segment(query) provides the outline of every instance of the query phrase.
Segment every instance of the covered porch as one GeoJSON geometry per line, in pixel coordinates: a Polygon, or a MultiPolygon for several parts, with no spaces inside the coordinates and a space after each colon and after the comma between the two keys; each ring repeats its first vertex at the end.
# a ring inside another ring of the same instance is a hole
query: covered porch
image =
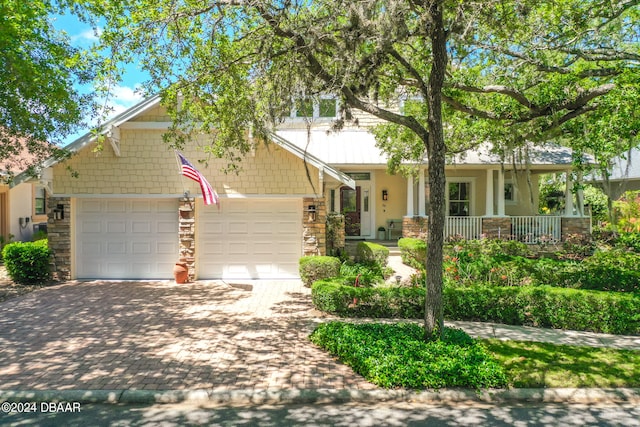
{"type": "MultiPolygon", "coordinates": [[[[528,244],[553,243],[564,241],[568,235],[587,235],[591,233],[591,217],[585,213],[582,185],[576,185],[575,193],[570,170],[566,170],[567,179],[563,210],[549,215],[539,215],[537,203],[532,203],[527,207],[524,199],[534,200],[537,196],[537,181],[533,191],[530,186],[526,189],[519,189],[517,173],[511,172],[506,179],[505,169],[486,169],[480,173],[487,175],[483,177],[477,173],[471,177],[447,175],[447,213],[444,232],[445,239],[461,238],[466,239],[495,238],[520,241],[528,244]],[[484,200],[476,200],[484,195],[484,200]]],[[[416,179],[410,176],[407,180],[406,214],[403,218],[401,230],[396,230],[396,236],[426,238],[428,229],[428,188],[425,184],[426,177],[425,170],[421,170],[416,179]]]]}

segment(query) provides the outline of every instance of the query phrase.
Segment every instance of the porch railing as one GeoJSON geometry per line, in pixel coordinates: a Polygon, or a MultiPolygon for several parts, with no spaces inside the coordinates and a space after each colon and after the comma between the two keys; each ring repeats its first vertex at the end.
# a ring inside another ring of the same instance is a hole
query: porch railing
{"type": "MultiPolygon", "coordinates": [[[[513,216],[509,217],[512,228],[502,231],[502,238],[516,240],[531,244],[546,242],[551,243],[561,241],[561,216],[513,216]]],[[[469,240],[481,238],[483,233],[483,217],[479,216],[469,216],[465,217],[447,217],[446,219],[444,235],[445,239],[453,237],[460,237],[469,240]]]]}
{"type": "Polygon", "coordinates": [[[445,230],[445,239],[452,237],[461,237],[467,240],[479,239],[482,234],[482,216],[476,216],[456,217],[450,216],[452,217],[446,217],[445,230]]]}
{"type": "Polygon", "coordinates": [[[561,240],[561,216],[515,216],[511,218],[512,238],[526,243],[557,242],[561,240]]]}

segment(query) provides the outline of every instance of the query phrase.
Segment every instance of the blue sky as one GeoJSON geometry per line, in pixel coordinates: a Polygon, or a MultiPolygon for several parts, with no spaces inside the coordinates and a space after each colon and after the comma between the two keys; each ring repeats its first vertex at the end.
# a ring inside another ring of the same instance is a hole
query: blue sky
{"type": "MultiPolygon", "coordinates": [[[[108,115],[112,117],[122,112],[141,101],[143,98],[136,90],[139,86],[146,78],[146,74],[141,71],[134,65],[128,65],[122,81],[118,86],[113,88],[112,94],[112,98],[106,100],[106,104],[114,110],[108,115]]],[[[56,15],[51,18],[51,22],[56,29],[66,32],[74,46],[86,48],[89,47],[97,42],[97,38],[91,26],[80,21],[76,17],[69,15],[56,15]]],[[[91,129],[82,129],[78,133],[71,135],[65,139],[65,144],[72,142],[79,137],[86,133],[91,129]]],[[[85,94],[93,88],[90,87],[80,87],[75,88],[85,94]]]]}

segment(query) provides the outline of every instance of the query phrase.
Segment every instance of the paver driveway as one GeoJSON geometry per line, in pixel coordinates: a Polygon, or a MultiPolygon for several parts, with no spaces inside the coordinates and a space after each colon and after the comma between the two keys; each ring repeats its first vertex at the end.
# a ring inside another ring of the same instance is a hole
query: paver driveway
{"type": "Polygon", "coordinates": [[[217,282],[198,282],[181,286],[169,281],[93,281],[89,282],[69,282],[0,303],[0,390],[141,389],[176,390],[205,388],[214,390],[255,389],[375,388],[309,342],[307,337],[312,329],[310,293],[299,281],[268,282],[258,281],[240,286],[217,282]]]}

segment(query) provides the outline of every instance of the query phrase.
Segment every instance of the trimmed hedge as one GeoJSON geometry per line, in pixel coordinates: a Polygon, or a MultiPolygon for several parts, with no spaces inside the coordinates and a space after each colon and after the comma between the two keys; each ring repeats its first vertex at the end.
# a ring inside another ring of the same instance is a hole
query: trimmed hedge
{"type": "Polygon", "coordinates": [[[51,252],[48,247],[48,240],[40,240],[33,242],[15,242],[7,244],[2,250],[2,254],[7,271],[12,280],[17,283],[23,285],[40,285],[46,283],[50,278],[50,260],[51,252]]]}
{"type": "Polygon", "coordinates": [[[404,264],[419,270],[424,270],[426,261],[427,249],[427,245],[425,240],[416,238],[402,238],[398,240],[398,244],[401,254],[401,259],[404,264]]]}
{"type": "MultiPolygon", "coordinates": [[[[540,286],[505,287],[479,285],[471,287],[446,286],[442,294],[445,319],[456,320],[489,321],[507,324],[545,327],[617,334],[640,334],[640,295],[540,286]]],[[[312,301],[317,309],[342,316],[353,317],[404,318],[424,318],[425,289],[421,287],[358,288],[343,285],[339,280],[323,280],[312,285],[312,301]]]]}
{"type": "Polygon", "coordinates": [[[387,247],[379,244],[368,242],[359,242],[357,246],[357,260],[365,264],[373,264],[383,268],[387,266],[389,251],[387,247]]]}
{"type": "Polygon", "coordinates": [[[425,292],[423,288],[415,287],[355,287],[345,284],[345,278],[333,278],[315,282],[312,286],[312,301],[315,307],[319,310],[347,317],[401,318],[419,318],[424,317],[424,304],[425,292]]]}
{"type": "Polygon", "coordinates": [[[311,284],[317,280],[338,276],[340,272],[341,262],[339,258],[328,256],[304,256],[299,259],[299,271],[301,279],[306,286],[311,286],[311,284]]]}

